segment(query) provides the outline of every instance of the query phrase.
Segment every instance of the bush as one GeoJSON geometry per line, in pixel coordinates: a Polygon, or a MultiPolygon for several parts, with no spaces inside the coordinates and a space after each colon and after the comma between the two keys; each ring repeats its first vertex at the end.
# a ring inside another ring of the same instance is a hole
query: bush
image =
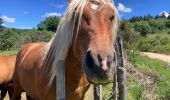
{"type": "Polygon", "coordinates": [[[136,42],[136,48],[134,49],[144,52],[155,52],[159,53],[170,54],[170,37],[165,36],[167,35],[163,36],[155,35],[157,36],[152,37],[148,38],[150,37],[145,38],[147,37],[140,38],[138,42],[136,42]]]}
{"type": "Polygon", "coordinates": [[[166,28],[165,25],[164,19],[156,19],[158,20],[153,19],[151,20],[148,21],[148,22],[152,30],[152,33],[155,33],[161,31],[166,28]]]}
{"type": "Polygon", "coordinates": [[[165,24],[166,27],[169,28],[170,28],[170,21],[167,21],[165,24]]]}
{"type": "Polygon", "coordinates": [[[55,16],[51,16],[49,17],[48,17],[44,20],[40,22],[37,26],[38,30],[46,30],[50,31],[55,32],[59,23],[60,19],[60,18],[55,16]]]}
{"type": "Polygon", "coordinates": [[[139,32],[142,36],[146,36],[148,34],[152,32],[151,28],[148,22],[146,21],[139,21],[141,22],[136,22],[134,25],[134,27],[135,31],[139,32]]]}
{"type": "Polygon", "coordinates": [[[153,52],[166,54],[170,54],[170,43],[162,46],[160,45],[153,47],[151,51],[153,52]]]}
{"type": "Polygon", "coordinates": [[[168,32],[166,33],[170,35],[170,31],[168,32]]]}
{"type": "Polygon", "coordinates": [[[27,43],[36,42],[42,42],[40,41],[48,42],[50,40],[54,33],[53,32],[45,31],[47,30],[39,31],[34,29],[30,30],[21,30],[17,29],[3,28],[1,32],[0,30],[0,50],[8,50],[20,48],[21,46],[27,43]]]}
{"type": "Polygon", "coordinates": [[[121,23],[120,28],[120,32],[119,32],[121,35],[123,39],[124,47],[127,48],[132,48],[132,45],[130,45],[134,43],[133,42],[138,40],[140,35],[139,32],[136,32],[133,27],[133,25],[129,22],[125,21],[121,23]]]}

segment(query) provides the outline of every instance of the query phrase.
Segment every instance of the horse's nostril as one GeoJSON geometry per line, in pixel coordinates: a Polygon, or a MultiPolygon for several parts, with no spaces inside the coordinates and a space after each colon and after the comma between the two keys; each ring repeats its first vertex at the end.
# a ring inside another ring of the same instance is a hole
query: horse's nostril
{"type": "Polygon", "coordinates": [[[99,62],[101,63],[102,62],[102,58],[98,53],[97,57],[99,62]]]}
{"type": "Polygon", "coordinates": [[[90,51],[87,51],[87,56],[90,56],[90,51]]]}
{"type": "Polygon", "coordinates": [[[89,68],[93,68],[93,60],[91,56],[90,51],[88,51],[86,55],[86,57],[85,61],[87,65],[89,68]]]}
{"type": "Polygon", "coordinates": [[[110,67],[111,63],[110,61],[107,61],[107,66],[110,67]]]}

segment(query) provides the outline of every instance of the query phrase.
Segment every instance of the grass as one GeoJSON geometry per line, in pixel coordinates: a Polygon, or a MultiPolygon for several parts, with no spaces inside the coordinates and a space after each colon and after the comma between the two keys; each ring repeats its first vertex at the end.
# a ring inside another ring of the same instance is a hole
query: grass
{"type": "Polygon", "coordinates": [[[16,50],[11,50],[9,51],[0,51],[0,56],[15,56],[16,55],[18,51],[16,50]]]}
{"type": "MultiPolygon", "coordinates": [[[[156,95],[156,99],[158,99],[169,100],[170,98],[170,67],[167,66],[167,64],[161,61],[154,59],[149,58],[145,56],[142,56],[136,53],[129,52],[128,55],[129,60],[132,62],[136,69],[143,72],[143,71],[146,73],[151,73],[157,76],[157,77],[154,83],[150,86],[146,86],[141,83],[137,81],[136,80],[134,76],[130,74],[129,73],[127,81],[128,91],[128,100],[147,100],[154,99],[151,97],[155,97],[151,95],[155,95],[156,95]],[[146,97],[146,94],[151,96],[150,97],[146,97]]],[[[107,84],[109,85],[104,86],[104,100],[106,100],[111,94],[112,88],[112,84],[107,84]]],[[[13,50],[11,51],[0,51],[0,56],[9,56],[16,55],[18,51],[17,50],[13,50]]]]}
{"type": "Polygon", "coordinates": [[[128,84],[128,100],[143,100],[142,94],[144,91],[144,86],[136,82],[134,78],[132,76],[128,76],[128,82],[127,80],[128,84]]]}
{"type": "MultiPolygon", "coordinates": [[[[149,75],[156,75],[152,77],[154,77],[154,81],[151,85],[147,85],[142,83],[138,81],[137,81],[136,77],[133,77],[133,75],[129,73],[128,74],[127,80],[128,94],[128,100],[154,100],[152,99],[161,100],[170,100],[170,67],[167,66],[167,64],[161,61],[154,59],[149,58],[145,56],[142,56],[136,53],[129,53],[128,55],[129,59],[133,64],[137,70],[147,73],[149,75]]],[[[104,100],[109,96],[112,90],[112,84],[110,84],[104,87],[104,100]]],[[[141,79],[145,79],[144,77],[141,79]]]]}
{"type": "Polygon", "coordinates": [[[157,76],[157,79],[156,79],[154,84],[148,88],[150,88],[151,89],[147,89],[145,86],[146,89],[145,90],[149,93],[151,91],[152,91],[156,94],[157,94],[159,99],[166,99],[164,100],[170,99],[170,93],[169,95],[170,89],[170,68],[169,66],[168,68],[166,63],[159,60],[153,59],[147,58],[149,57],[138,55],[140,54],[133,53],[129,53],[129,58],[136,68],[140,70],[145,71],[147,73],[151,73],[157,76]],[[147,91],[148,90],[150,91],[147,91]]]}
{"type": "Polygon", "coordinates": [[[167,30],[162,32],[161,33],[149,34],[145,37],[140,37],[140,38],[137,42],[133,43],[133,46],[135,46],[135,49],[143,52],[153,52],[158,53],[169,54],[170,56],[170,34],[167,34],[167,30]]]}

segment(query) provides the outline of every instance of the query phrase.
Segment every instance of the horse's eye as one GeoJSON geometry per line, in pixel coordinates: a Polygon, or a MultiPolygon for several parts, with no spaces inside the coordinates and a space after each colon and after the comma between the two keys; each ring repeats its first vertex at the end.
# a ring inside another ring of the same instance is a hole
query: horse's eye
{"type": "Polygon", "coordinates": [[[114,20],[115,16],[116,15],[113,15],[109,18],[111,21],[114,20]]]}

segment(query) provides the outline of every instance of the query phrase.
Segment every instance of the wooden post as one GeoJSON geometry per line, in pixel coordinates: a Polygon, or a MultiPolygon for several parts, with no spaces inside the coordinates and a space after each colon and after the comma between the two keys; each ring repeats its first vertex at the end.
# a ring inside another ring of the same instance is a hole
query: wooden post
{"type": "Polygon", "coordinates": [[[103,92],[102,94],[103,90],[102,92],[103,88],[102,90],[102,85],[94,85],[94,100],[102,100],[102,98],[103,92]]]}
{"type": "Polygon", "coordinates": [[[65,70],[64,61],[59,61],[59,63],[57,67],[56,68],[57,73],[56,74],[56,100],[66,100],[65,93],[65,70]]]}
{"type": "Polygon", "coordinates": [[[118,37],[117,40],[116,44],[117,58],[117,67],[118,65],[117,70],[117,79],[118,85],[119,95],[118,100],[127,100],[127,96],[126,81],[126,71],[124,67],[124,61],[123,52],[122,41],[120,37],[118,37]]]}
{"type": "MultiPolygon", "coordinates": [[[[117,100],[117,72],[116,70],[113,77],[114,79],[112,92],[113,96],[112,95],[113,99],[113,100],[117,100]]],[[[114,69],[117,70],[117,68],[114,69]]],[[[116,65],[116,67],[117,67],[117,66],[116,65]]]]}

